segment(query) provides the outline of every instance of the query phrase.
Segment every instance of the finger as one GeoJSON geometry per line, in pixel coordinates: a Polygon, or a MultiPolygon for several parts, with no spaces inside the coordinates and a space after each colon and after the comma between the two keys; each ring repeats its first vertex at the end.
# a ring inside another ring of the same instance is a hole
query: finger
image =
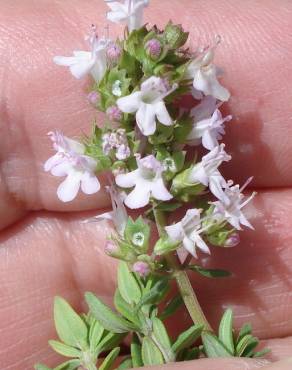
{"type": "MultiPolygon", "coordinates": [[[[206,370],[204,369],[213,370],[249,370],[263,368],[263,366],[267,365],[267,361],[263,360],[259,360],[241,359],[231,358],[233,359],[204,359],[180,363],[169,364],[162,366],[145,367],[142,369],[161,370],[167,370],[165,369],[174,370],[206,370]]],[[[279,370],[282,370],[280,367],[279,370]]],[[[283,370],[286,370],[284,367],[283,370]]]]}
{"type": "Polygon", "coordinates": [[[263,370],[291,370],[292,364],[292,358],[288,359],[286,359],[272,364],[264,367],[263,370]]]}
{"type": "MultiPolygon", "coordinates": [[[[64,131],[68,136],[79,135],[81,131],[88,132],[95,113],[87,104],[85,94],[87,83],[74,80],[68,71],[53,65],[52,57],[57,54],[69,54],[73,49],[85,47],[82,39],[91,23],[98,23],[101,34],[105,21],[104,13],[105,5],[101,2],[87,1],[81,5],[79,0],[45,3],[18,0],[12,4],[8,1],[3,2],[0,18],[3,36],[0,47],[1,57],[0,73],[3,78],[1,101],[1,192],[4,204],[15,202],[15,218],[19,217],[19,209],[80,210],[105,206],[106,201],[102,192],[90,197],[81,196],[72,204],[61,204],[56,197],[56,188],[59,181],[43,173],[42,165],[52,152],[45,134],[55,127],[64,131]],[[7,49],[14,51],[7,54],[7,49]]],[[[219,32],[225,41],[218,50],[218,63],[228,71],[224,82],[230,88],[234,96],[229,106],[236,119],[229,127],[227,136],[228,146],[235,159],[228,172],[230,177],[241,168],[237,181],[256,173],[255,186],[288,186],[291,182],[291,125],[290,103],[291,99],[291,39],[289,35],[292,3],[286,1],[258,3],[255,7],[253,1],[241,2],[235,6],[231,1],[218,2],[209,0],[199,4],[185,0],[174,0],[171,7],[165,7],[165,2],[154,0],[146,18],[163,25],[170,18],[191,29],[191,43],[195,46],[199,41],[203,44],[219,32]]],[[[111,25],[114,34],[119,28],[111,25]]],[[[3,207],[2,216],[6,214],[7,207],[3,207]]]]}
{"type": "MultiPolygon", "coordinates": [[[[111,303],[115,285],[116,261],[106,256],[103,251],[106,237],[112,233],[103,223],[81,223],[82,219],[90,216],[67,216],[36,213],[2,233],[0,255],[0,282],[2,302],[0,307],[1,331],[5,332],[4,341],[0,354],[0,363],[12,367],[21,358],[24,365],[31,366],[36,361],[52,361],[47,348],[47,340],[55,337],[52,321],[52,303],[54,295],[65,296],[76,309],[81,309],[80,304],[84,291],[92,291],[107,302],[111,303]]],[[[212,249],[212,256],[206,260],[204,255],[197,263],[216,268],[227,269],[233,273],[233,278],[210,280],[193,275],[193,284],[205,313],[215,329],[223,311],[227,306],[234,309],[236,329],[245,322],[251,322],[254,328],[254,334],[262,338],[280,337],[292,335],[292,311],[291,288],[292,281],[291,260],[291,215],[292,191],[261,193],[249,215],[257,231],[243,233],[241,245],[233,249],[212,249]]],[[[178,314],[179,320],[172,320],[175,324],[173,335],[178,332],[178,328],[187,327],[190,323],[188,314],[183,310],[178,314]]]]}

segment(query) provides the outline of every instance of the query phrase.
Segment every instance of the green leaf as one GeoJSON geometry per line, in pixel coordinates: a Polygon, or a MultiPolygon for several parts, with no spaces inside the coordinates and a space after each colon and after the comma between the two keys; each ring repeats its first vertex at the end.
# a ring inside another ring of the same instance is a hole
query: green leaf
{"type": "Polygon", "coordinates": [[[141,291],[139,286],[133,274],[129,270],[128,266],[126,262],[121,261],[119,264],[118,271],[118,285],[119,291],[122,297],[127,303],[132,304],[137,303],[140,301],[141,295],[141,291]]]}
{"type": "Polygon", "coordinates": [[[85,294],[85,298],[90,310],[93,315],[101,324],[106,330],[111,331],[115,333],[124,333],[138,329],[134,326],[121,317],[116,314],[108,307],[97,298],[93,293],[87,292],[85,294]]]}
{"type": "Polygon", "coordinates": [[[157,281],[155,284],[147,293],[143,294],[143,295],[140,301],[136,307],[136,311],[137,311],[143,306],[149,304],[158,304],[165,296],[169,290],[169,282],[168,278],[164,278],[157,281]]]}
{"type": "Polygon", "coordinates": [[[209,332],[203,332],[201,335],[203,344],[204,346],[204,350],[208,358],[218,358],[229,357],[233,357],[232,355],[221,342],[215,335],[209,332]]]}
{"type": "Polygon", "coordinates": [[[153,335],[160,345],[160,348],[163,348],[163,354],[165,361],[166,362],[170,362],[175,360],[175,357],[172,350],[171,342],[165,327],[162,321],[156,317],[155,316],[152,320],[153,330],[153,335]]]}
{"type": "Polygon", "coordinates": [[[177,353],[184,349],[187,349],[193,345],[201,335],[203,329],[203,325],[194,325],[179,335],[172,347],[173,353],[177,353]]]}
{"type": "Polygon", "coordinates": [[[258,345],[258,341],[257,339],[252,336],[254,335],[249,334],[245,336],[237,343],[236,348],[236,355],[239,357],[243,356],[244,353],[247,348],[250,344],[250,343],[254,343],[254,340],[256,340],[258,345]]]}
{"type": "Polygon", "coordinates": [[[114,299],[114,303],[116,308],[118,312],[122,314],[125,318],[133,323],[138,327],[140,326],[139,317],[138,319],[137,314],[134,310],[131,305],[126,302],[122,297],[118,289],[117,288],[115,294],[114,299]]]}
{"type": "Polygon", "coordinates": [[[56,297],[54,304],[54,319],[57,333],[59,337],[65,344],[69,345],[83,349],[87,347],[87,342],[88,330],[86,325],[80,317],[64,299],[60,297],[56,297]]]}
{"type": "Polygon", "coordinates": [[[252,328],[250,323],[245,323],[247,324],[244,324],[240,330],[236,343],[239,343],[242,338],[249,334],[252,334],[252,328]]]}
{"type": "Polygon", "coordinates": [[[182,206],[182,204],[180,203],[171,203],[163,202],[159,204],[154,208],[157,210],[158,210],[166,212],[172,212],[176,210],[182,206]]]}
{"type": "Polygon", "coordinates": [[[104,333],[104,329],[100,323],[94,318],[94,320],[91,325],[90,327],[89,334],[89,339],[90,349],[93,354],[95,352],[97,347],[101,340],[104,333]]]}
{"type": "Polygon", "coordinates": [[[233,336],[233,313],[231,309],[227,309],[224,314],[221,320],[219,327],[219,338],[220,340],[231,353],[234,354],[235,350],[233,336]]]}
{"type": "Polygon", "coordinates": [[[78,360],[70,360],[66,362],[65,362],[62,364],[53,369],[56,370],[73,370],[78,369],[81,364],[82,363],[78,360]]]}
{"type": "Polygon", "coordinates": [[[112,333],[108,333],[101,341],[98,345],[97,348],[97,353],[99,353],[111,350],[112,349],[119,345],[123,340],[126,337],[127,333],[118,333],[120,334],[112,333]]]}
{"type": "Polygon", "coordinates": [[[37,370],[54,370],[42,364],[36,364],[35,366],[34,364],[34,369],[37,370]]]}
{"type": "Polygon", "coordinates": [[[142,348],[139,340],[136,334],[134,334],[133,337],[131,345],[131,355],[133,363],[133,367],[143,367],[142,352],[142,348]]]}
{"type": "Polygon", "coordinates": [[[229,271],[217,269],[206,269],[200,266],[196,265],[189,265],[188,268],[189,269],[198,273],[203,276],[210,278],[218,278],[227,277],[231,276],[231,273],[229,271]]]}
{"type": "Polygon", "coordinates": [[[197,347],[187,350],[183,359],[185,361],[189,361],[194,360],[199,358],[200,353],[200,349],[197,347]]]}
{"type": "Polygon", "coordinates": [[[99,370],[110,370],[112,366],[119,354],[120,350],[120,348],[118,347],[114,349],[107,355],[107,356],[99,367],[99,370]]]}
{"type": "Polygon", "coordinates": [[[144,337],[142,343],[142,359],[145,366],[150,365],[148,366],[164,364],[164,360],[161,352],[159,349],[149,337],[144,337]]]}
{"type": "Polygon", "coordinates": [[[269,348],[267,348],[263,350],[258,352],[255,352],[252,357],[255,358],[259,358],[264,356],[271,351],[269,348]]]}
{"type": "Polygon", "coordinates": [[[160,315],[160,319],[163,320],[164,320],[169,317],[176,312],[183,303],[183,299],[182,299],[181,295],[177,295],[168,302],[162,313],[160,315]]]}
{"type": "Polygon", "coordinates": [[[254,337],[249,341],[249,342],[244,351],[241,357],[253,357],[254,351],[254,349],[258,346],[259,342],[258,338],[254,337]]]}
{"type": "Polygon", "coordinates": [[[154,247],[154,253],[158,256],[160,256],[171,252],[174,251],[179,247],[180,243],[181,242],[173,241],[166,235],[164,235],[157,241],[154,247]]]}
{"type": "Polygon", "coordinates": [[[53,349],[56,352],[66,357],[75,357],[79,358],[81,356],[82,352],[79,350],[75,348],[64,344],[60,342],[54,340],[50,340],[49,343],[49,344],[53,349]]]}
{"type": "Polygon", "coordinates": [[[132,369],[133,367],[132,359],[130,358],[125,358],[118,367],[117,370],[123,370],[132,369]]]}

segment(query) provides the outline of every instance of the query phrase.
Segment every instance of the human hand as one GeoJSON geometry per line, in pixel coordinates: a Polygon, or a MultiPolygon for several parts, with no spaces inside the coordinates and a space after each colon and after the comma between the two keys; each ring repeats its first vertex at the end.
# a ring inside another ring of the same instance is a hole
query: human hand
{"type": "MultiPolygon", "coordinates": [[[[2,370],[31,369],[34,363],[40,361],[53,365],[57,360],[47,347],[47,339],[55,337],[51,308],[54,295],[63,295],[78,310],[84,291],[90,290],[109,300],[114,288],[114,262],[103,254],[104,240],[110,231],[97,223],[80,223],[110,205],[106,196],[100,192],[95,196],[81,196],[71,204],[61,204],[56,196],[57,180],[43,173],[42,165],[52,151],[45,133],[58,127],[68,136],[78,135],[81,129],[87,133],[95,113],[86,101],[86,82],[77,82],[64,69],[56,67],[52,62],[53,55],[65,54],[78,46],[93,21],[103,30],[105,6],[102,1],[85,0],[61,1],[3,0],[0,18],[0,51],[1,101],[0,112],[1,144],[0,219],[1,233],[0,266],[2,304],[0,308],[1,347],[0,362],[2,370]]],[[[242,243],[233,250],[213,250],[208,262],[211,266],[231,270],[235,275],[229,280],[213,282],[198,277],[193,280],[201,304],[214,327],[226,306],[234,307],[236,327],[247,321],[252,323],[256,334],[265,340],[265,345],[273,350],[269,358],[274,361],[292,355],[292,301],[290,295],[292,280],[291,253],[291,203],[292,163],[290,159],[292,150],[291,131],[292,38],[289,33],[292,20],[292,4],[288,1],[257,3],[251,1],[239,2],[208,0],[196,3],[191,0],[174,0],[170,2],[153,0],[153,5],[145,17],[162,26],[170,18],[191,30],[191,46],[203,45],[213,39],[214,34],[221,34],[223,41],[218,51],[217,63],[227,71],[223,82],[233,93],[228,107],[234,118],[227,129],[227,150],[234,156],[231,166],[225,168],[226,175],[242,183],[248,176],[255,175],[253,185],[259,193],[249,210],[255,230],[242,233],[242,243]]],[[[258,364],[237,359],[201,360],[184,365],[186,370],[191,366],[195,369],[244,369],[258,364]]],[[[113,34],[118,27],[112,26],[113,34]]]]}

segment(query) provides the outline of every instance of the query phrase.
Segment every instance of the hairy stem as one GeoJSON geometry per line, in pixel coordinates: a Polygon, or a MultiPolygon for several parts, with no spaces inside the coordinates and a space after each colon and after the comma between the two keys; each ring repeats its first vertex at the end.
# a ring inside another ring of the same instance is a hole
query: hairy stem
{"type": "MultiPolygon", "coordinates": [[[[191,284],[188,276],[186,271],[182,270],[182,267],[175,254],[171,253],[166,256],[166,258],[170,268],[174,271],[174,275],[181,295],[184,301],[186,307],[194,323],[197,324],[203,325],[205,331],[213,331],[205,316],[199,303],[196,295],[191,284]]],[[[161,237],[165,232],[164,227],[166,225],[165,220],[164,213],[154,208],[153,210],[158,231],[161,237]]]]}

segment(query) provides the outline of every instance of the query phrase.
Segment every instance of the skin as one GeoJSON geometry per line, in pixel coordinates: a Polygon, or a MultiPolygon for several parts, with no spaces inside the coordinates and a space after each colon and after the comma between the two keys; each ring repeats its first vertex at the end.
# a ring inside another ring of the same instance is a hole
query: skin
{"type": "MultiPolygon", "coordinates": [[[[83,37],[92,23],[97,23],[101,34],[105,25],[105,6],[101,0],[2,0],[0,16],[0,224],[1,231],[0,238],[0,330],[1,336],[0,361],[2,370],[31,369],[34,363],[41,361],[51,366],[61,361],[47,346],[48,339],[56,337],[52,320],[52,302],[55,295],[62,295],[77,309],[86,309],[83,303],[83,291],[92,291],[109,302],[114,291],[116,262],[104,255],[103,247],[110,228],[100,224],[80,222],[106,210],[110,201],[103,191],[91,197],[80,195],[73,203],[63,204],[56,198],[56,188],[61,180],[44,173],[42,165],[53,152],[46,133],[56,127],[69,136],[78,136],[81,132],[88,132],[95,113],[86,101],[85,97],[88,81],[76,81],[65,68],[55,66],[52,62],[53,55],[70,55],[72,50],[84,47],[83,37]]],[[[215,327],[224,309],[229,305],[234,309],[236,327],[247,321],[252,323],[255,332],[272,351],[268,358],[273,364],[238,359],[198,360],[193,363],[168,365],[166,369],[220,370],[262,368],[266,370],[291,369],[291,363],[287,359],[292,353],[292,248],[292,189],[292,76],[292,36],[291,32],[292,4],[290,0],[248,0],[244,1],[210,0],[152,0],[152,6],[146,11],[146,19],[161,26],[171,19],[190,30],[190,47],[211,43],[215,34],[221,34],[223,42],[218,49],[216,63],[225,68],[224,84],[232,91],[232,98],[225,108],[225,113],[231,113],[235,118],[228,126],[225,142],[234,160],[224,168],[225,176],[241,183],[251,175],[255,175],[252,185],[259,194],[246,211],[256,231],[245,230],[241,235],[241,244],[233,250],[217,250],[213,247],[211,257],[202,256],[207,265],[232,271],[234,276],[228,280],[214,281],[194,277],[193,283],[210,323],[215,327]],[[285,359],[282,363],[273,363],[285,359]]],[[[185,328],[189,323],[187,313],[182,313],[179,320],[185,328]]],[[[112,36],[122,31],[120,26],[110,25],[110,32],[112,36]]]]}

